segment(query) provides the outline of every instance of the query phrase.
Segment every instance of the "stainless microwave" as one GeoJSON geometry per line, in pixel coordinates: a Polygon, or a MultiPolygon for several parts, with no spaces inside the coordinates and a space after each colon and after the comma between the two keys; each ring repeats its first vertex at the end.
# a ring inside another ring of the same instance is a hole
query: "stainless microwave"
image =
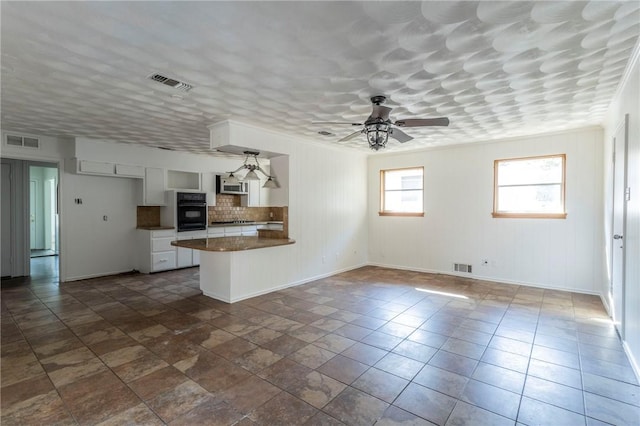
{"type": "Polygon", "coordinates": [[[226,181],[226,179],[220,176],[216,176],[217,192],[223,194],[238,194],[243,195],[248,194],[248,183],[244,182],[230,183],[226,181]]]}

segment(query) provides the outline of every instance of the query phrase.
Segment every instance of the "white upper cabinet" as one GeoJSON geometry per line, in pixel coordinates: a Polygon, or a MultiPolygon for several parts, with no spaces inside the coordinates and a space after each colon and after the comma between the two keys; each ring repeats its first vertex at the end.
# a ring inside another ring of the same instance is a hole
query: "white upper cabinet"
{"type": "Polygon", "coordinates": [[[142,205],[149,206],[162,206],[166,205],[165,194],[165,173],[164,169],[158,168],[151,168],[149,167],[145,169],[145,175],[142,187],[142,205]]]}
{"type": "Polygon", "coordinates": [[[202,192],[206,192],[207,201],[207,205],[210,207],[216,205],[216,173],[210,172],[206,172],[201,174],[201,180],[202,192]]]}
{"type": "Polygon", "coordinates": [[[123,177],[144,178],[145,176],[145,168],[142,166],[133,165],[115,164],[115,175],[123,177]]]}
{"type": "Polygon", "coordinates": [[[244,207],[258,207],[262,205],[261,200],[261,193],[262,189],[261,181],[256,180],[254,181],[244,181],[248,183],[248,195],[241,196],[241,205],[244,207]]]}

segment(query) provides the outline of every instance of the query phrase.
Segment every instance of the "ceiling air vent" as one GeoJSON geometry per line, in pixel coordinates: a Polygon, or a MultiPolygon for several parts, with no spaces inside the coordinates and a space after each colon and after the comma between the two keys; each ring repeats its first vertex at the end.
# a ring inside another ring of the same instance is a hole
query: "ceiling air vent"
{"type": "Polygon", "coordinates": [[[40,149],[39,139],[30,137],[26,137],[15,135],[6,135],[6,145],[18,147],[22,147],[36,149],[40,149]]]}
{"type": "Polygon", "coordinates": [[[193,86],[189,84],[155,73],[149,76],[151,80],[155,81],[179,90],[186,91],[192,90],[193,86]]]}

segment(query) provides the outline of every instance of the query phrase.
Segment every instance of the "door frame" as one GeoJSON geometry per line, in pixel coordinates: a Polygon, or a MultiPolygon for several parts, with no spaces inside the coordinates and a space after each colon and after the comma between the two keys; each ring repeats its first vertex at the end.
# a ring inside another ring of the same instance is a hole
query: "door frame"
{"type": "Polygon", "coordinates": [[[609,295],[611,310],[611,316],[615,326],[615,320],[619,320],[620,327],[615,327],[623,341],[625,337],[625,323],[624,319],[625,313],[626,279],[626,246],[625,242],[627,218],[627,196],[626,196],[628,173],[628,146],[629,124],[629,114],[625,114],[623,120],[616,126],[612,140],[612,160],[613,164],[612,171],[612,189],[610,251],[610,280],[609,295]],[[620,243],[612,237],[616,234],[616,190],[619,185],[622,192],[622,217],[620,218],[622,231],[622,249],[616,246],[620,243]],[[614,284],[614,273],[615,263],[614,258],[617,252],[620,257],[621,268],[620,272],[621,290],[620,298],[622,306],[616,306],[614,302],[615,298],[613,290],[614,284]],[[616,149],[616,137],[622,131],[624,136],[622,157],[622,165],[616,158],[619,153],[616,149]],[[616,181],[616,169],[622,166],[622,182],[616,181]]]}

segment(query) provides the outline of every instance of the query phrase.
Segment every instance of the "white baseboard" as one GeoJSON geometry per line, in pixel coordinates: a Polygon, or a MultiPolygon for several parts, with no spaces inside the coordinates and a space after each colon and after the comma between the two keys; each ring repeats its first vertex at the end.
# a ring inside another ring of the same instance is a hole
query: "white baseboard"
{"type": "Polygon", "coordinates": [[[410,267],[395,265],[385,264],[374,262],[369,262],[368,265],[382,267],[392,269],[405,270],[410,271],[446,275],[485,281],[490,281],[503,284],[518,285],[553,290],[567,291],[584,294],[594,295],[602,297],[601,293],[594,291],[586,291],[583,289],[566,287],[562,287],[533,282],[509,280],[493,277],[478,275],[474,274],[460,273],[452,271],[445,271],[421,268],[410,267]]]}
{"type": "Polygon", "coordinates": [[[60,282],[68,282],[84,280],[95,278],[106,277],[130,273],[134,271],[135,270],[131,269],[126,270],[109,272],[105,272],[93,274],[68,277],[64,279],[60,278],[60,282]]]}
{"type": "Polygon", "coordinates": [[[622,343],[625,352],[629,360],[636,377],[636,378],[640,383],[640,365],[634,355],[627,343],[627,342],[623,340],[622,343]]]}

